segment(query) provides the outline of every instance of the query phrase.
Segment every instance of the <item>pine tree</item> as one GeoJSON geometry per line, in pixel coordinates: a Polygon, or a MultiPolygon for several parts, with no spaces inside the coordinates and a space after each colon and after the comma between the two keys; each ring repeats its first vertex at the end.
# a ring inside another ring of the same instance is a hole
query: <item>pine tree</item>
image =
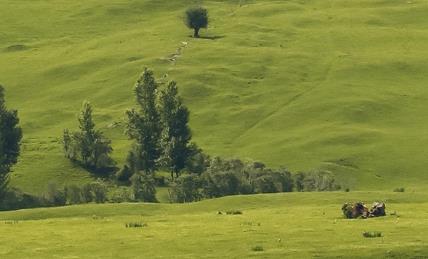
{"type": "Polygon", "coordinates": [[[168,85],[161,93],[160,100],[160,114],[162,126],[161,147],[162,145],[162,159],[163,165],[170,169],[172,180],[174,177],[174,172],[177,178],[179,173],[186,165],[186,163],[191,153],[190,150],[189,143],[191,139],[191,132],[188,126],[189,118],[189,112],[186,106],[184,106],[181,99],[178,95],[178,90],[176,82],[172,81],[168,85]]]}
{"type": "Polygon", "coordinates": [[[113,166],[114,162],[110,157],[110,155],[113,150],[111,146],[111,141],[104,137],[102,132],[95,129],[95,124],[92,118],[92,108],[89,102],[84,101],[82,108],[78,118],[79,126],[79,131],[70,133],[68,129],[64,130],[63,138],[64,152],[66,157],[73,161],[81,162],[86,168],[98,170],[101,169],[105,169],[113,166]]]}
{"type": "Polygon", "coordinates": [[[0,84],[0,199],[7,189],[8,182],[9,178],[9,173],[12,165],[16,164],[18,157],[20,153],[20,142],[22,138],[22,129],[18,126],[19,120],[16,110],[7,110],[5,103],[4,89],[0,84]]]}
{"type": "Polygon", "coordinates": [[[127,131],[128,136],[135,141],[132,154],[138,162],[135,163],[136,167],[134,172],[143,171],[150,174],[155,171],[160,153],[159,144],[160,132],[159,115],[156,104],[156,92],[158,86],[154,78],[152,71],[146,69],[137,82],[135,89],[136,101],[139,106],[138,111],[134,109],[126,112],[128,118],[127,131]]]}

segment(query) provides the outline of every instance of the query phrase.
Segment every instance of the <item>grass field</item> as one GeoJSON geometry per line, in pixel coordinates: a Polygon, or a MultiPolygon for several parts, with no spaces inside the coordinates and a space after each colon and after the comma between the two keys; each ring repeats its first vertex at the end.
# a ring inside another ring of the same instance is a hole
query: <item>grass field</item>
{"type": "Polygon", "coordinates": [[[427,58],[428,23],[425,18],[428,4],[425,0],[360,0],[220,1],[86,0],[66,1],[2,0],[0,6],[0,83],[6,86],[8,105],[19,110],[25,135],[21,159],[12,176],[12,184],[30,192],[41,192],[49,181],[64,183],[90,181],[90,176],[64,159],[58,141],[64,127],[76,127],[76,114],[85,98],[94,104],[97,123],[113,141],[115,159],[122,163],[129,145],[121,126],[114,126],[116,122],[123,122],[125,109],[133,106],[132,86],[145,66],[153,68],[159,78],[167,73],[169,79],[177,80],[182,94],[191,111],[191,124],[196,142],[210,154],[255,159],[273,166],[284,165],[295,171],[321,167],[335,172],[343,184],[354,189],[390,189],[401,186],[422,190],[428,181],[427,162],[428,91],[427,58]],[[209,8],[211,19],[209,29],[201,33],[206,37],[196,40],[189,37],[192,32],[186,29],[182,22],[183,13],[187,6],[200,3],[209,8]],[[169,60],[184,43],[188,43],[175,61],[169,60]]]}
{"type": "Polygon", "coordinates": [[[26,210],[0,213],[0,234],[3,238],[0,244],[0,258],[7,258],[311,258],[425,258],[428,253],[428,206],[426,193],[353,192],[349,193],[296,193],[229,197],[189,204],[120,204],[86,205],[57,208],[26,210]],[[388,216],[381,218],[362,220],[351,220],[343,219],[340,208],[343,202],[362,200],[370,203],[375,200],[386,201],[388,216]],[[362,234],[367,231],[382,231],[382,238],[365,238],[362,234]],[[240,210],[242,215],[219,215],[218,211],[224,212],[229,210],[240,210]],[[144,223],[148,226],[140,228],[125,228],[126,223],[144,223]]]}

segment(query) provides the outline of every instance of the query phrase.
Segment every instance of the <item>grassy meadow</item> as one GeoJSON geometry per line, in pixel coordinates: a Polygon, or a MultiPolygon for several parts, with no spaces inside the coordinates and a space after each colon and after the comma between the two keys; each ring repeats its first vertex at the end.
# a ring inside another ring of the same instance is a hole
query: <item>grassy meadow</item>
{"type": "Polygon", "coordinates": [[[0,234],[3,238],[0,244],[0,258],[9,258],[316,258],[424,258],[428,253],[428,206],[426,196],[419,193],[360,192],[346,193],[333,193],[295,193],[228,197],[188,204],[120,204],[84,205],[54,208],[25,210],[0,213],[0,234]],[[385,200],[387,204],[388,217],[363,220],[349,220],[342,217],[340,209],[342,203],[349,200],[361,200],[371,203],[374,199],[385,200]],[[380,231],[383,237],[373,238],[362,237],[365,231],[380,231]],[[127,223],[145,223],[143,228],[125,228],[127,223]],[[224,215],[228,210],[238,210],[243,213],[239,215],[224,215]]]}
{"type": "Polygon", "coordinates": [[[94,106],[97,124],[113,140],[114,158],[122,163],[130,144],[123,132],[124,111],[134,105],[133,85],[145,66],[154,69],[158,78],[178,80],[181,93],[191,111],[191,124],[195,141],[210,154],[255,159],[274,166],[284,165],[294,171],[322,168],[333,171],[345,185],[353,189],[389,189],[400,186],[422,190],[427,181],[426,164],[428,138],[425,133],[428,123],[427,111],[428,105],[426,47],[428,23],[424,19],[428,6],[426,1],[385,0],[239,1],[209,1],[93,0],[59,1],[5,0],[0,2],[0,82],[6,87],[8,105],[19,110],[24,133],[23,153],[12,177],[12,184],[26,191],[37,193],[43,190],[48,182],[77,183],[89,181],[90,176],[64,159],[59,142],[63,128],[76,128],[76,115],[83,100],[90,100],[94,106]],[[192,4],[204,4],[210,11],[210,25],[199,40],[191,38],[192,33],[182,23],[184,10],[192,4]],[[178,57],[173,56],[186,43],[178,57]]]}
{"type": "Polygon", "coordinates": [[[132,203],[114,204],[94,204],[0,212],[0,258],[344,258],[425,258],[428,254],[428,162],[428,89],[428,47],[428,2],[424,0],[174,0],[0,0],[0,84],[5,85],[7,106],[18,110],[24,134],[21,156],[11,175],[10,184],[28,193],[39,194],[45,191],[48,183],[79,184],[94,181],[94,176],[64,158],[60,141],[64,128],[76,129],[77,114],[84,99],[92,102],[96,124],[113,142],[113,158],[122,166],[131,143],[124,134],[125,111],[134,106],[133,85],[145,67],[152,68],[161,83],[176,79],[185,104],[191,111],[190,122],[194,141],[209,154],[261,161],[272,167],[284,166],[295,172],[320,168],[333,172],[340,184],[351,192],[291,193],[226,197],[187,204],[168,204],[168,187],[158,188],[159,204],[132,203]],[[346,201],[384,201],[387,207],[387,217],[363,220],[345,220],[340,209],[346,201]],[[210,28],[201,31],[202,38],[195,39],[183,23],[184,12],[190,5],[202,5],[210,11],[210,28]],[[382,237],[364,238],[365,231],[382,231],[382,237]],[[225,211],[240,210],[240,215],[226,215],[225,211]],[[396,187],[405,187],[405,193],[391,192],[396,187]],[[142,227],[125,227],[130,223],[142,223],[142,227]]]}

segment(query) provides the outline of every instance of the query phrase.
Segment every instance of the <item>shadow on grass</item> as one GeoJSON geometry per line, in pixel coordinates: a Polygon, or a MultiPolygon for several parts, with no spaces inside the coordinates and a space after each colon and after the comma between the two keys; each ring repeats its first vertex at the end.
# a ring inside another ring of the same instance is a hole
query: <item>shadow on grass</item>
{"type": "Polygon", "coordinates": [[[188,36],[191,38],[200,39],[211,40],[215,40],[225,38],[225,36],[200,36],[197,38],[196,38],[192,36],[188,36]]]}

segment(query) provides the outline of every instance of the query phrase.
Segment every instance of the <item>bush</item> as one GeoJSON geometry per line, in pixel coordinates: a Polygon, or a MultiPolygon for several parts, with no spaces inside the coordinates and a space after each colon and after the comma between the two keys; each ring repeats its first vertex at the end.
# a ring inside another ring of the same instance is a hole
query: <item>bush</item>
{"type": "Polygon", "coordinates": [[[203,192],[205,196],[211,198],[215,197],[219,197],[238,194],[239,180],[234,172],[211,172],[209,173],[207,172],[203,174],[203,192]]]}
{"type": "Polygon", "coordinates": [[[301,173],[303,172],[297,173],[294,177],[294,184],[297,191],[303,191],[307,192],[318,191],[335,191],[340,189],[341,187],[335,183],[335,179],[333,174],[331,172],[319,170],[317,170],[307,173],[301,173]]]}
{"type": "Polygon", "coordinates": [[[64,206],[66,203],[66,198],[65,193],[63,189],[58,189],[55,183],[49,183],[47,187],[47,190],[45,194],[44,193],[44,198],[47,203],[48,206],[64,206]]]}
{"type": "Polygon", "coordinates": [[[113,190],[113,191],[109,193],[109,198],[107,199],[111,202],[116,203],[130,202],[134,200],[133,194],[131,189],[129,188],[124,187],[120,187],[113,190]]]}
{"type": "Polygon", "coordinates": [[[82,195],[82,191],[78,186],[74,185],[69,185],[71,186],[67,186],[64,188],[66,201],[67,204],[78,204],[83,203],[85,202],[82,195]]]}
{"type": "Polygon", "coordinates": [[[92,189],[91,184],[87,183],[82,186],[82,198],[83,202],[88,203],[92,202],[94,200],[94,196],[92,192],[92,189]]]}
{"type": "Polygon", "coordinates": [[[171,189],[170,196],[170,200],[173,202],[183,203],[188,202],[198,201],[203,197],[200,191],[201,185],[199,177],[195,175],[185,175],[176,179],[174,184],[171,189]]]}
{"type": "Polygon", "coordinates": [[[132,187],[135,200],[137,200],[147,202],[157,202],[156,195],[156,191],[155,182],[153,176],[150,174],[146,174],[139,173],[135,174],[131,177],[132,187]]]}
{"type": "Polygon", "coordinates": [[[363,237],[368,238],[373,238],[382,237],[382,232],[379,232],[376,231],[372,232],[363,232],[363,237]]]}
{"type": "Polygon", "coordinates": [[[147,225],[147,224],[140,222],[129,222],[131,223],[126,223],[125,226],[127,228],[139,228],[146,227],[147,225]]]}
{"type": "Polygon", "coordinates": [[[264,251],[264,250],[263,246],[259,245],[252,247],[252,249],[251,250],[256,252],[260,252],[264,251]]]}
{"type": "Polygon", "coordinates": [[[273,175],[265,174],[256,178],[253,183],[254,185],[254,191],[257,193],[275,193],[280,191],[276,184],[274,178],[271,176],[273,175]]]}
{"type": "Polygon", "coordinates": [[[0,210],[15,210],[19,209],[32,208],[36,207],[45,206],[45,202],[41,198],[24,193],[18,189],[12,188],[7,190],[4,194],[2,201],[0,203],[0,210]]]}
{"type": "Polygon", "coordinates": [[[226,215],[242,215],[243,214],[242,211],[238,210],[228,210],[230,211],[226,211],[226,215]]]}
{"type": "Polygon", "coordinates": [[[121,182],[127,182],[129,181],[131,176],[132,176],[132,171],[129,167],[128,165],[124,165],[124,167],[115,174],[117,180],[121,182]]]}
{"type": "Polygon", "coordinates": [[[107,198],[107,190],[106,186],[102,183],[98,182],[95,182],[90,185],[93,196],[93,201],[95,201],[97,203],[102,203],[106,202],[107,198]]]}
{"type": "Polygon", "coordinates": [[[405,188],[403,187],[399,187],[401,188],[396,188],[392,191],[397,192],[405,192],[405,188]]]}

